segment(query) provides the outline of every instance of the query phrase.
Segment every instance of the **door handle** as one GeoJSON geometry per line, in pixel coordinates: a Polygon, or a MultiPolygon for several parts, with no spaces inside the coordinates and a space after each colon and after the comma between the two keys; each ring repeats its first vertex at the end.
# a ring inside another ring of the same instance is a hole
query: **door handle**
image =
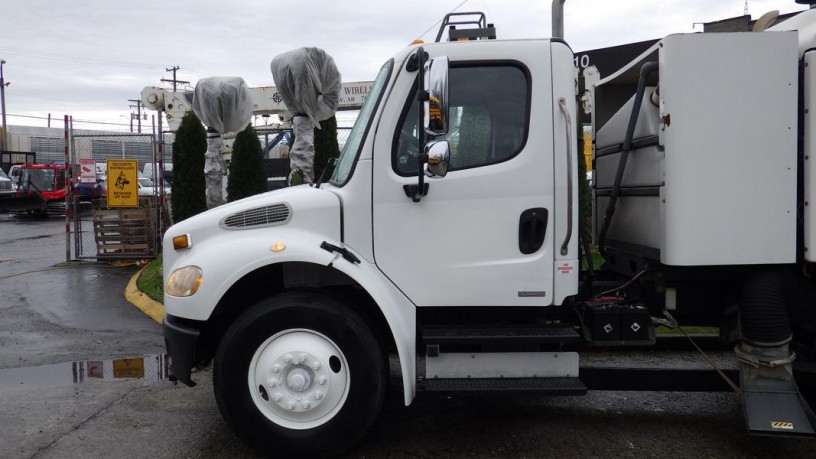
{"type": "Polygon", "coordinates": [[[519,221],[519,250],[524,254],[532,254],[539,250],[543,244],[545,239],[548,222],[548,210],[545,208],[531,208],[522,212],[519,221]]]}

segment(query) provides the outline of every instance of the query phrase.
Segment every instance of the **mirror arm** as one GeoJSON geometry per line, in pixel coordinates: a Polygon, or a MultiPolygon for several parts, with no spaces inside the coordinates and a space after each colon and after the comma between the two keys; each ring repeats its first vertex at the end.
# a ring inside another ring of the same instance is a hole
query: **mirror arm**
{"type": "Polygon", "coordinates": [[[418,154],[417,159],[418,185],[417,189],[412,197],[412,202],[419,202],[424,194],[425,187],[424,180],[424,165],[427,160],[427,156],[424,152],[426,137],[424,127],[424,100],[428,100],[428,93],[424,86],[424,69],[427,56],[424,51],[423,47],[419,47],[416,52],[418,69],[418,119],[417,123],[418,139],[418,154]]]}

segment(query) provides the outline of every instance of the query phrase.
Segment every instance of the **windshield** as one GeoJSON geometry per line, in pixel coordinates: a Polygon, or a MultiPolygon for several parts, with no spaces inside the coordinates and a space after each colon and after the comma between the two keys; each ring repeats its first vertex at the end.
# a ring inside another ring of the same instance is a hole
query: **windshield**
{"type": "Polygon", "coordinates": [[[374,114],[379,103],[393,66],[393,60],[389,60],[381,68],[363,105],[341,153],[338,162],[331,179],[332,184],[338,186],[344,185],[350,177],[363,140],[370,125],[374,114]]]}
{"type": "Polygon", "coordinates": [[[8,179],[10,180],[7,174],[1,169],[0,170],[0,178],[8,179]]]}
{"type": "Polygon", "coordinates": [[[138,178],[139,185],[142,187],[150,187],[154,186],[154,184],[152,180],[148,178],[144,177],[139,177],[141,178],[138,178]]]}
{"type": "Polygon", "coordinates": [[[29,189],[27,184],[31,183],[31,188],[41,191],[54,191],[54,169],[23,169],[21,173],[20,183],[23,184],[24,189],[29,189]]]}

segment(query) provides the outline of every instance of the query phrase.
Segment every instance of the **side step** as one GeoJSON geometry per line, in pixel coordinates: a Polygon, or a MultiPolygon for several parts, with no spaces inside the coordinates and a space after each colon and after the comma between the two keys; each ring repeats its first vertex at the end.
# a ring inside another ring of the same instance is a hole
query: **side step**
{"type": "Polygon", "coordinates": [[[560,377],[558,378],[480,378],[428,379],[424,380],[424,390],[428,392],[443,393],[491,394],[513,392],[522,392],[526,394],[557,395],[585,395],[588,389],[578,378],[568,377],[560,377]]]}
{"type": "Polygon", "coordinates": [[[438,327],[428,327],[422,329],[422,336],[425,344],[445,345],[458,344],[494,344],[545,343],[576,343],[581,341],[581,337],[574,328],[567,326],[553,325],[555,326],[523,326],[489,327],[448,328],[438,327]]]}
{"type": "Polygon", "coordinates": [[[509,352],[507,353],[440,353],[420,360],[419,365],[421,377],[419,388],[428,392],[465,393],[486,395],[507,392],[537,393],[543,395],[584,395],[588,389],[578,377],[579,365],[578,353],[572,352],[509,352]]]}

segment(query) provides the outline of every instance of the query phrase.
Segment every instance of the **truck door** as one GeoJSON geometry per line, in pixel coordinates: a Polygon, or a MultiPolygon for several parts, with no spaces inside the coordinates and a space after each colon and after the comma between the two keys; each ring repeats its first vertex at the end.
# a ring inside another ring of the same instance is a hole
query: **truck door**
{"type": "Polygon", "coordinates": [[[403,188],[417,183],[417,133],[416,72],[402,71],[398,78],[403,80],[401,97],[397,82],[376,134],[373,187],[374,256],[378,266],[417,306],[496,306],[547,305],[553,302],[553,124],[549,101],[537,110],[536,100],[551,101],[548,47],[537,47],[537,65],[507,58],[527,46],[513,47],[497,44],[505,49],[496,51],[505,59],[458,62],[450,55],[450,131],[445,137],[451,145],[451,164],[446,178],[428,178],[428,195],[414,203],[403,188]]]}

